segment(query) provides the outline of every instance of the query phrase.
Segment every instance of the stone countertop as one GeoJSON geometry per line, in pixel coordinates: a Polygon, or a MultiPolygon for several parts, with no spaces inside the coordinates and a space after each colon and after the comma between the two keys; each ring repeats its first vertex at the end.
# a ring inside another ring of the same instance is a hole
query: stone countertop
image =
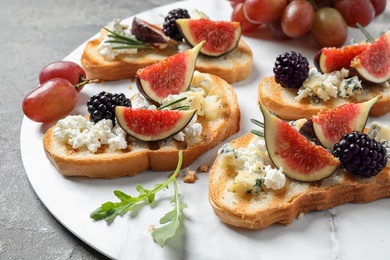
{"type": "Polygon", "coordinates": [[[38,85],[38,74],[43,67],[51,62],[62,59],[87,39],[97,33],[104,24],[115,18],[125,18],[143,11],[173,2],[175,0],[120,0],[112,1],[92,0],[78,1],[74,0],[60,1],[52,1],[38,0],[34,1],[20,0],[2,0],[2,4],[0,9],[1,31],[0,47],[2,51],[0,65],[1,85],[0,89],[1,103],[0,108],[1,119],[4,123],[0,125],[1,131],[0,145],[1,149],[0,200],[2,206],[0,212],[0,259],[105,259],[105,257],[84,243],[62,226],[48,211],[36,195],[29,182],[22,163],[20,149],[20,132],[23,115],[21,106],[23,98],[38,85]]]}

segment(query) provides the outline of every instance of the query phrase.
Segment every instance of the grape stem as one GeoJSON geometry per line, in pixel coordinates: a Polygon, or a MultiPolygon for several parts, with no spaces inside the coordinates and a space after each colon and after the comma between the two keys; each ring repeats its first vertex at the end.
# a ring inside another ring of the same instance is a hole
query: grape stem
{"type": "Polygon", "coordinates": [[[98,79],[87,79],[83,77],[80,77],[80,82],[74,86],[76,90],[86,85],[87,84],[95,83],[98,84],[102,83],[102,81],[98,79]]]}
{"type": "Polygon", "coordinates": [[[312,5],[315,11],[319,10],[318,9],[318,6],[316,4],[314,0],[309,0],[309,1],[312,5]]]}

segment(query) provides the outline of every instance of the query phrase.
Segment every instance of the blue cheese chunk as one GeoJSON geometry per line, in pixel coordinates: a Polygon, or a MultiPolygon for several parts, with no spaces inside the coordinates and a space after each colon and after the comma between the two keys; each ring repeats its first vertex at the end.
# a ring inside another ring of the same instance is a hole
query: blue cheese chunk
{"type": "Polygon", "coordinates": [[[355,96],[363,93],[363,88],[360,81],[357,76],[352,76],[354,77],[343,79],[341,82],[338,88],[339,90],[338,95],[343,98],[347,98],[355,96]]]}
{"type": "Polygon", "coordinates": [[[347,98],[355,96],[360,94],[363,92],[363,88],[357,76],[352,77],[348,78],[349,74],[349,70],[343,68],[339,71],[335,71],[330,73],[321,73],[316,68],[310,69],[308,78],[304,82],[302,86],[298,91],[298,95],[294,98],[299,101],[305,98],[309,97],[315,101],[326,101],[332,98],[347,98]]]}
{"type": "Polygon", "coordinates": [[[266,188],[276,190],[284,187],[286,179],[282,168],[278,169],[270,167],[271,161],[267,152],[264,139],[260,139],[259,137],[255,136],[247,147],[242,147],[235,149],[229,144],[223,145],[218,152],[219,154],[219,163],[222,168],[231,167],[228,169],[233,169],[238,173],[228,188],[229,191],[240,194],[258,194],[261,190],[262,185],[264,184],[266,188]]]}

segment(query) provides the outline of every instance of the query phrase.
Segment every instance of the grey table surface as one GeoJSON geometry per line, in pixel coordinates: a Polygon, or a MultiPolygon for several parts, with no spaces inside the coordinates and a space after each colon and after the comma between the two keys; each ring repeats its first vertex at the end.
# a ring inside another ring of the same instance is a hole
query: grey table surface
{"type": "Polygon", "coordinates": [[[21,105],[24,97],[38,85],[38,74],[43,67],[51,62],[62,59],[82,43],[100,30],[101,26],[115,18],[125,18],[146,10],[173,2],[175,0],[85,0],[81,1],[73,0],[56,1],[52,0],[1,0],[0,15],[0,24],[1,28],[0,45],[1,52],[0,59],[0,95],[1,99],[0,150],[1,165],[0,184],[0,259],[107,259],[80,240],[65,228],[56,220],[39,200],[30,184],[22,162],[20,148],[20,132],[23,116],[21,105]]]}

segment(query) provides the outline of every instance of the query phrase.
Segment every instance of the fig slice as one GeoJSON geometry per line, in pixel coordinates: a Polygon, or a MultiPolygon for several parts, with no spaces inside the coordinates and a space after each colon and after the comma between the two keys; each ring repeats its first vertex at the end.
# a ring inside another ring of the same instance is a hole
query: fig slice
{"type": "Polygon", "coordinates": [[[181,19],[175,20],[186,42],[192,46],[194,46],[203,41],[206,41],[201,50],[202,54],[213,57],[217,57],[233,51],[238,45],[241,35],[241,28],[240,23],[236,22],[222,21],[216,21],[202,18],[200,19],[181,19]]]}
{"type": "Polygon", "coordinates": [[[378,84],[386,82],[390,79],[390,30],[377,39],[364,51],[360,54],[355,57],[351,62],[351,71],[352,75],[356,75],[364,82],[371,84],[378,84]]]}
{"type": "Polygon", "coordinates": [[[297,129],[292,126],[288,123],[273,115],[261,104],[259,105],[264,117],[264,137],[268,153],[272,161],[277,168],[282,168],[285,175],[291,178],[299,181],[310,182],[324,179],[332,174],[341,163],[327,150],[323,147],[310,142],[307,138],[299,133],[297,129]]]}
{"type": "Polygon", "coordinates": [[[318,71],[325,73],[330,73],[334,71],[338,71],[343,68],[350,69],[350,65],[353,58],[360,54],[367,49],[371,45],[367,44],[361,44],[359,45],[348,45],[340,48],[332,47],[324,47],[315,55],[314,60],[314,64],[318,71]]]}
{"type": "Polygon", "coordinates": [[[163,33],[162,28],[156,25],[149,23],[148,22],[137,17],[134,17],[132,24],[131,32],[136,38],[138,40],[145,43],[166,43],[169,41],[169,37],[168,37],[163,33]]]}
{"type": "Polygon", "coordinates": [[[196,110],[154,110],[142,108],[136,108],[121,106],[116,106],[115,113],[116,118],[120,126],[131,136],[142,141],[157,141],[165,139],[179,132],[187,126],[195,114],[196,110]]]}
{"type": "Polygon", "coordinates": [[[332,150],[335,144],[338,143],[343,135],[352,131],[363,131],[367,121],[370,109],[380,99],[380,95],[365,102],[359,103],[349,103],[330,109],[322,110],[316,115],[312,117],[313,126],[315,134],[320,143],[326,148],[332,150]]]}
{"type": "Polygon", "coordinates": [[[148,99],[161,104],[162,100],[166,98],[168,95],[179,94],[179,93],[187,90],[191,82],[195,68],[197,58],[200,50],[205,42],[201,42],[191,49],[175,54],[161,61],[148,66],[137,71],[136,76],[136,84],[140,93],[148,99]]]}

